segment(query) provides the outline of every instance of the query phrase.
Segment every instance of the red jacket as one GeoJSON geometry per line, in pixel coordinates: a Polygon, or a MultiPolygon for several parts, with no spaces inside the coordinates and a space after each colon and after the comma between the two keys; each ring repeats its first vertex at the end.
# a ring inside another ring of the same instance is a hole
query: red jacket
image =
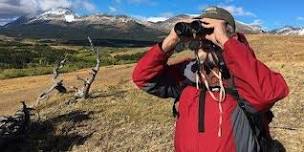
{"type": "MultiPolygon", "coordinates": [[[[231,95],[227,94],[225,100],[222,104],[223,108],[223,113],[222,136],[218,138],[218,124],[219,118],[218,103],[214,101],[208,93],[205,95],[205,112],[204,119],[205,123],[204,132],[198,132],[198,104],[200,92],[196,87],[190,85],[182,89],[180,85],[186,78],[183,74],[184,67],[190,62],[188,61],[173,65],[168,65],[167,61],[170,55],[166,55],[157,43],[140,59],[133,73],[133,80],[136,85],[147,92],[154,95],[165,98],[171,97],[175,98],[180,96],[179,111],[180,117],[176,120],[175,137],[174,143],[176,152],[240,152],[255,151],[253,147],[255,142],[252,136],[252,131],[244,114],[237,104],[237,102],[231,95]]],[[[248,44],[244,36],[240,35],[236,38],[230,38],[224,45],[224,50],[223,54],[225,62],[230,72],[234,77],[235,86],[242,97],[248,101],[248,106],[258,111],[270,109],[274,103],[288,95],[288,87],[281,74],[272,71],[265,65],[255,57],[254,53],[248,44]]]]}

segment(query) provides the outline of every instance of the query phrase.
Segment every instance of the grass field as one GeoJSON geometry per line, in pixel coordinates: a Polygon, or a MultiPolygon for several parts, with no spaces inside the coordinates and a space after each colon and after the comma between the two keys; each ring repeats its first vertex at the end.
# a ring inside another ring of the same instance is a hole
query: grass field
{"type": "MultiPolygon", "coordinates": [[[[77,151],[81,152],[86,151],[101,151],[105,152],[120,151],[173,151],[173,141],[174,119],[171,113],[171,108],[172,100],[168,99],[164,100],[147,94],[135,87],[131,80],[131,73],[135,64],[127,64],[123,65],[108,66],[102,67],[93,86],[92,98],[88,100],[69,105],[64,104],[64,101],[73,94],[62,95],[53,94],[48,101],[36,108],[40,116],[40,122],[33,124],[28,139],[23,142],[10,147],[11,149],[16,150],[23,146],[23,151],[77,151]]],[[[304,152],[304,96],[303,92],[304,80],[304,37],[287,37],[264,35],[249,35],[249,40],[256,53],[257,57],[274,70],[283,74],[290,88],[290,95],[286,98],[276,104],[273,108],[275,117],[271,125],[271,132],[273,137],[282,143],[288,152],[304,152]]],[[[50,84],[50,75],[44,75],[42,76],[24,77],[4,80],[0,80],[0,114],[5,115],[12,114],[20,106],[19,101],[26,100],[28,104],[33,104],[38,94],[50,84]]],[[[67,85],[78,85],[75,76],[79,75],[83,76],[87,74],[87,69],[64,74],[63,77],[67,85]]]]}
{"type": "MultiPolygon", "coordinates": [[[[4,79],[15,78],[19,77],[40,75],[52,73],[54,65],[56,65],[58,61],[62,60],[64,56],[67,56],[67,63],[61,72],[69,72],[77,70],[94,66],[96,61],[95,54],[90,51],[90,47],[86,46],[73,46],[54,43],[40,43],[36,41],[26,41],[2,40],[0,38],[0,79],[4,79]]],[[[112,65],[126,64],[131,63],[135,63],[139,57],[141,57],[146,49],[144,48],[113,47],[96,47],[100,52],[101,63],[100,64],[101,66],[112,65]]]]}

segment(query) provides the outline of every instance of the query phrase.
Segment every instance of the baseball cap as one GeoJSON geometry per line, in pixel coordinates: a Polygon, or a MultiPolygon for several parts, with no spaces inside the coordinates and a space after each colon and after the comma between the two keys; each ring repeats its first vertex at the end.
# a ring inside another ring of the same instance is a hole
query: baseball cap
{"type": "Polygon", "coordinates": [[[218,19],[226,21],[228,24],[232,26],[233,30],[233,32],[235,32],[235,28],[236,29],[234,17],[226,10],[222,8],[214,6],[213,6],[206,8],[200,16],[193,18],[195,19],[210,18],[214,19],[218,19]]]}

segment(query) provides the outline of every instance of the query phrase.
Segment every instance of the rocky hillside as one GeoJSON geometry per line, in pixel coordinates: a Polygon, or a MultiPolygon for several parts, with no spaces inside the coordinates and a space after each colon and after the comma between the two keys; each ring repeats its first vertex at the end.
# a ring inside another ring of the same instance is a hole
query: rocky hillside
{"type": "MultiPolygon", "coordinates": [[[[96,39],[111,39],[134,40],[143,40],[150,41],[159,40],[169,32],[178,21],[192,18],[191,16],[185,15],[179,15],[160,22],[152,22],[135,19],[131,17],[122,15],[117,16],[101,14],[85,16],[78,16],[68,9],[60,8],[58,9],[53,9],[36,16],[23,16],[12,22],[5,25],[0,29],[0,33],[9,36],[23,38],[64,39],[62,40],[84,40],[88,35],[96,39]]],[[[237,31],[245,33],[261,33],[263,32],[262,28],[254,25],[246,24],[241,22],[237,22],[237,31]]]]}
{"type": "Polygon", "coordinates": [[[0,33],[10,36],[15,37],[52,39],[75,40],[79,40],[85,39],[88,35],[97,39],[116,39],[139,40],[154,40],[158,38],[162,33],[146,26],[140,22],[129,17],[125,16],[94,15],[88,16],[78,16],[74,14],[70,11],[65,9],[58,9],[49,11],[37,16],[24,16],[19,18],[15,21],[9,23],[3,27],[0,33]]]}

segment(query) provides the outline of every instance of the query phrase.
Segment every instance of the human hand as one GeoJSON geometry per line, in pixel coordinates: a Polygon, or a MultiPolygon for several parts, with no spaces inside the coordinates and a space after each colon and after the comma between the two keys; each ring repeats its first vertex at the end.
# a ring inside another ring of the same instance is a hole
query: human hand
{"type": "MultiPolygon", "coordinates": [[[[165,52],[172,51],[179,42],[181,41],[188,41],[188,39],[187,38],[183,38],[182,40],[181,39],[177,34],[174,29],[174,27],[173,27],[170,32],[169,34],[164,40],[162,44],[162,50],[165,52]]],[[[186,20],[181,20],[177,22],[183,22],[190,23],[194,20],[193,19],[190,19],[186,20]]],[[[189,39],[190,41],[190,38],[189,39]]]]}
{"type": "Polygon", "coordinates": [[[202,26],[206,28],[212,28],[214,29],[213,33],[209,34],[206,35],[205,38],[211,41],[215,44],[222,48],[223,48],[224,45],[227,40],[228,42],[229,37],[227,32],[227,28],[226,23],[224,20],[213,19],[209,18],[203,18],[202,20],[201,18],[202,24],[202,26]]]}

